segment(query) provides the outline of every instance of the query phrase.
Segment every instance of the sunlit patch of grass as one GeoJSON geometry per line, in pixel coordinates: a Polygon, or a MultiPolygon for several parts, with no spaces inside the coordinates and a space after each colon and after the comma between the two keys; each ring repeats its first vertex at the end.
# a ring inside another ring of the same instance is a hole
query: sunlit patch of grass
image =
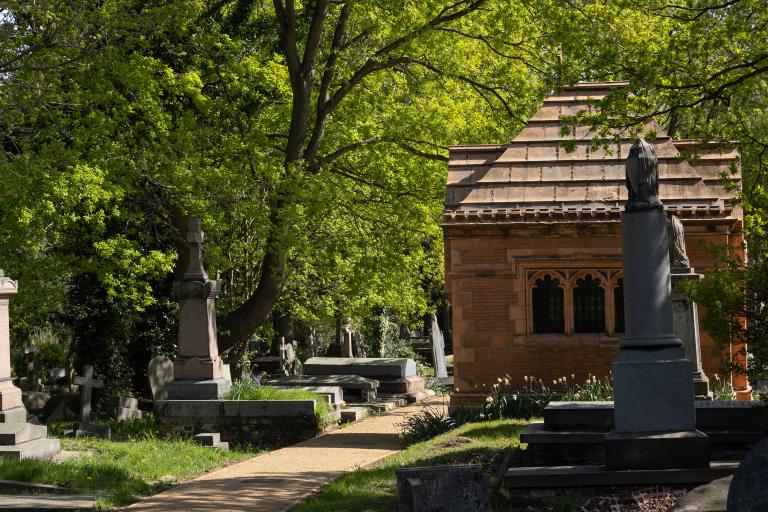
{"type": "Polygon", "coordinates": [[[414,444],[405,450],[384,459],[372,467],[351,472],[322,488],[318,494],[298,508],[298,512],[376,512],[397,510],[396,469],[403,467],[410,467],[474,463],[487,464],[505,450],[520,447],[519,436],[527,421],[515,419],[466,424],[447,433],[426,441],[414,444]],[[460,444],[450,441],[459,437],[464,438],[460,444]]]}

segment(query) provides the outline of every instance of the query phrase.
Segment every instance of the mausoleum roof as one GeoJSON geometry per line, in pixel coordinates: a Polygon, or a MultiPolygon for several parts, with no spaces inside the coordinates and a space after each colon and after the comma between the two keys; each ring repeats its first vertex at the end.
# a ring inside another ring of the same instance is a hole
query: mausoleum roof
{"type": "MultiPolygon", "coordinates": [[[[444,217],[444,224],[504,223],[570,221],[617,221],[626,200],[625,162],[634,139],[624,138],[605,147],[593,148],[593,134],[585,127],[578,127],[573,134],[564,135],[560,128],[566,124],[562,117],[593,110],[595,101],[605,98],[614,88],[625,86],[626,82],[580,84],[565,88],[547,99],[513,141],[500,145],[467,145],[450,147],[444,217]],[[565,142],[574,147],[567,152],[565,142]]],[[[733,193],[727,190],[721,178],[724,173],[733,182],[740,183],[739,153],[732,146],[718,143],[700,144],[694,141],[673,140],[655,125],[656,139],[648,139],[658,156],[661,199],[667,209],[683,219],[713,222],[734,222],[741,219],[741,211],[729,203],[733,193]],[[690,161],[685,158],[685,153],[696,154],[690,161]]]]}

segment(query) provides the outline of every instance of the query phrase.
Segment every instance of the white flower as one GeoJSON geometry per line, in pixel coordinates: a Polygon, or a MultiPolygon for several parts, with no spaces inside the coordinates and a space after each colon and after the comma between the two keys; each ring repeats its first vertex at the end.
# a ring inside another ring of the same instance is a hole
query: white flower
{"type": "Polygon", "coordinates": [[[491,403],[493,400],[494,399],[490,396],[489,395],[486,399],[487,404],[488,403],[491,403]]]}

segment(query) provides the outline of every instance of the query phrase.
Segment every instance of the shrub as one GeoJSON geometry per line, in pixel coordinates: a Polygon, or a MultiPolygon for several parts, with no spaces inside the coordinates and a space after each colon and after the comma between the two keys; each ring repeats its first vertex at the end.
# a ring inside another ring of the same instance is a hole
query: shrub
{"type": "Polygon", "coordinates": [[[497,383],[492,386],[492,391],[483,404],[481,408],[480,418],[490,420],[510,418],[516,418],[527,419],[541,415],[547,403],[557,397],[556,393],[544,384],[544,380],[526,376],[525,380],[526,384],[521,388],[515,389],[510,385],[509,375],[504,378],[499,378],[497,383]]]}
{"type": "Polygon", "coordinates": [[[571,384],[565,376],[552,381],[552,386],[545,383],[543,379],[528,376],[524,376],[525,384],[520,388],[513,388],[508,374],[492,386],[491,392],[481,407],[479,418],[488,420],[517,418],[524,419],[541,416],[546,405],[552,400],[579,401],[608,401],[613,399],[613,390],[611,378],[606,376],[600,379],[590,374],[583,384],[571,384]]]}
{"type": "Polygon", "coordinates": [[[442,408],[438,408],[426,406],[418,413],[407,418],[402,425],[402,436],[406,445],[430,439],[459,426],[459,424],[456,420],[445,413],[442,408]]]}
{"type": "Polygon", "coordinates": [[[736,395],[735,390],[729,380],[720,378],[719,375],[715,374],[710,382],[712,383],[713,400],[720,400],[727,401],[736,399],[736,395]]]}

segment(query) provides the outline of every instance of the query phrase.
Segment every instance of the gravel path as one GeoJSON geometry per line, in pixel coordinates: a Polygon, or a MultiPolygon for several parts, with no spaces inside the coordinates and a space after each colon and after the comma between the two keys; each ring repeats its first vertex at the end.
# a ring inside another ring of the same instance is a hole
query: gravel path
{"type": "Polygon", "coordinates": [[[331,433],[285,448],[274,451],[205,475],[162,493],[145,499],[127,508],[133,511],[245,511],[276,512],[289,510],[325,485],[344,473],[370,465],[402,449],[399,424],[408,416],[420,411],[421,405],[412,405],[385,412],[331,433]]]}

